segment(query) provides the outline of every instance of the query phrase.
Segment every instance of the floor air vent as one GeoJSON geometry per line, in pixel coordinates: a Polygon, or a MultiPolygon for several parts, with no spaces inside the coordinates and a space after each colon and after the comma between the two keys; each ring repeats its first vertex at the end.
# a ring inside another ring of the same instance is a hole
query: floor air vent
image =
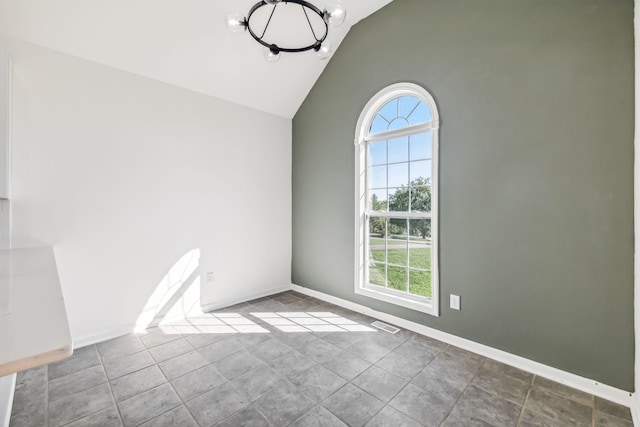
{"type": "Polygon", "coordinates": [[[371,325],[377,328],[392,334],[394,334],[400,331],[400,329],[382,322],[380,321],[374,321],[371,325]]]}

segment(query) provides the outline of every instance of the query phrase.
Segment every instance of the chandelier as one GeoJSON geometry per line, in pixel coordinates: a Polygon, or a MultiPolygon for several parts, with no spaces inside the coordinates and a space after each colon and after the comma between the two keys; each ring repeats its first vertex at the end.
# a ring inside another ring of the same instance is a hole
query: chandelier
{"type": "Polygon", "coordinates": [[[270,62],[275,62],[279,60],[281,52],[290,53],[297,53],[313,50],[322,59],[327,59],[331,54],[331,47],[328,38],[329,27],[339,27],[346,19],[346,11],[339,5],[322,10],[306,0],[262,0],[251,7],[246,17],[239,14],[231,14],[226,17],[227,28],[234,33],[249,32],[253,39],[263,46],[266,60],[270,62]],[[299,19],[306,20],[312,37],[311,42],[285,46],[277,44],[273,39],[269,40],[267,32],[279,8],[290,7],[300,7],[302,12],[299,19]],[[257,28],[258,24],[251,20],[262,9],[261,13],[266,11],[269,15],[263,28],[257,28]],[[317,22],[321,22],[322,29],[315,28],[312,24],[312,19],[317,22]],[[270,11],[262,8],[271,7],[270,11]]]}

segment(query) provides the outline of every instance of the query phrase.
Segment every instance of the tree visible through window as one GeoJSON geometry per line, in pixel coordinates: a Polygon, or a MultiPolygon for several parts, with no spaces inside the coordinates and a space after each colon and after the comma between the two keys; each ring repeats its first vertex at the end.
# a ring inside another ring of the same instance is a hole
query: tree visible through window
{"type": "Polygon", "coordinates": [[[437,121],[433,119],[435,106],[430,96],[426,98],[419,93],[413,94],[405,89],[394,96],[393,90],[382,92],[383,104],[377,103],[377,110],[362,113],[369,118],[360,140],[360,176],[364,176],[359,192],[367,199],[361,206],[360,240],[362,280],[360,289],[371,290],[414,300],[434,308],[434,289],[437,285],[436,258],[437,245],[434,230],[436,212],[434,208],[437,204],[435,187],[437,166],[437,121]]]}

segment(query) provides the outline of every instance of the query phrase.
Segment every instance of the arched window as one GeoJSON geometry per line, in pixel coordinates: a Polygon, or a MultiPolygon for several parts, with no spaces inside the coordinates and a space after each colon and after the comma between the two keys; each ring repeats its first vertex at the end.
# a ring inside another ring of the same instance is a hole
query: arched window
{"type": "Polygon", "coordinates": [[[385,88],[372,98],[361,113],[356,130],[356,259],[355,292],[364,295],[438,316],[438,137],[439,117],[433,97],[424,89],[411,83],[398,83],[385,88]]]}

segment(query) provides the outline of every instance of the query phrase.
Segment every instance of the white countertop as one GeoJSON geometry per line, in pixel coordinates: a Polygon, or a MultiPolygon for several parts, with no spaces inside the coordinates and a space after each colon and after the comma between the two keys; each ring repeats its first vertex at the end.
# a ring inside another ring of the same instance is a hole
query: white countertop
{"type": "Polygon", "coordinates": [[[55,259],[53,249],[46,247],[4,250],[0,250],[0,377],[62,359],[72,354],[72,341],[55,259]]]}

